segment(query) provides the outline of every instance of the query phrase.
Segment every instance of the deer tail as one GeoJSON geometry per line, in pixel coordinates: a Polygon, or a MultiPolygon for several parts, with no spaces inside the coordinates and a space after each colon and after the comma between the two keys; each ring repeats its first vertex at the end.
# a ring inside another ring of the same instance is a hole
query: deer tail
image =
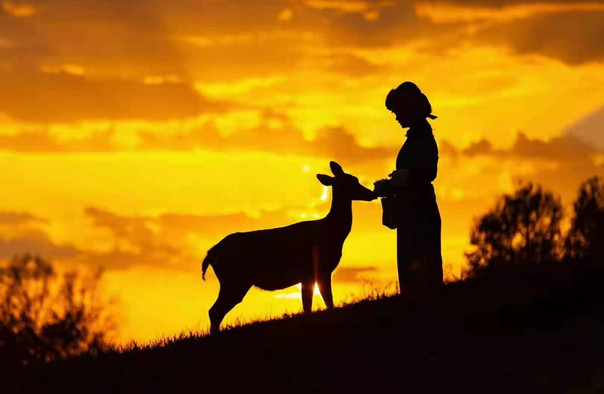
{"type": "Polygon", "coordinates": [[[208,251],[206,256],[203,261],[201,266],[202,270],[202,278],[204,281],[206,280],[205,275],[208,268],[213,261],[214,259],[214,247],[208,251]]]}
{"type": "Polygon", "coordinates": [[[202,263],[202,278],[205,282],[206,278],[205,279],[206,272],[211,262],[210,256],[209,252],[208,254],[205,258],[202,263]]]}

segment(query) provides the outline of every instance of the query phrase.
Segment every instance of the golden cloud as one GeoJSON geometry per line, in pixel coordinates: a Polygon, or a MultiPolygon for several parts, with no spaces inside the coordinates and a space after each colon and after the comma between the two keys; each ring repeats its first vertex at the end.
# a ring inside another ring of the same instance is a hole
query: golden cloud
{"type": "Polygon", "coordinates": [[[554,137],[548,140],[532,139],[522,132],[518,132],[514,144],[508,149],[495,149],[488,139],[482,139],[472,143],[461,151],[464,154],[471,157],[475,156],[486,155],[498,157],[513,157],[526,159],[545,160],[551,160],[559,162],[582,160],[590,161],[599,154],[598,149],[590,144],[579,139],[571,135],[565,135],[554,137]]]}
{"type": "Polygon", "coordinates": [[[11,1],[2,1],[2,9],[7,13],[12,16],[19,18],[23,18],[30,17],[36,14],[36,9],[32,5],[23,3],[19,3],[11,1]]]}
{"type": "Polygon", "coordinates": [[[362,13],[372,9],[392,6],[396,3],[393,1],[372,1],[352,0],[348,1],[344,0],[306,0],[305,4],[312,8],[323,9],[331,9],[351,13],[362,13]]]}
{"type": "Polygon", "coordinates": [[[500,7],[472,6],[455,4],[439,3],[420,2],[415,4],[415,9],[417,16],[428,19],[435,23],[451,23],[485,21],[505,22],[509,22],[520,19],[525,19],[543,15],[570,12],[604,12],[604,4],[595,2],[573,3],[531,3],[507,5],[500,7]]]}
{"type": "Polygon", "coordinates": [[[7,260],[18,254],[30,253],[35,253],[50,259],[73,259],[80,255],[81,252],[73,246],[68,244],[58,244],[51,240],[45,232],[41,231],[29,231],[29,232],[8,238],[0,237],[0,259],[7,260]]]}
{"type": "Polygon", "coordinates": [[[61,69],[51,72],[16,72],[0,74],[3,88],[0,92],[0,111],[17,120],[32,122],[69,122],[99,119],[139,119],[162,120],[194,116],[206,111],[218,110],[222,105],[205,99],[189,84],[181,82],[147,83],[140,81],[121,79],[93,79],[82,75],[83,71],[71,67],[69,72],[65,72],[61,69]]]}
{"type": "Polygon", "coordinates": [[[604,106],[603,106],[567,127],[564,131],[564,134],[578,138],[592,144],[604,152],[604,134],[602,131],[604,123],[604,106]]]}
{"type": "Polygon", "coordinates": [[[25,224],[40,222],[44,222],[45,220],[30,213],[26,212],[0,212],[0,225],[7,225],[14,226],[18,225],[25,224]]]}
{"type": "Polygon", "coordinates": [[[380,1],[345,0],[306,0],[305,4],[309,7],[321,10],[334,10],[345,13],[354,13],[361,14],[368,21],[376,21],[380,15],[380,9],[387,7],[391,7],[396,4],[395,1],[388,0],[380,1]]]}
{"type": "Polygon", "coordinates": [[[24,152],[98,152],[121,151],[187,151],[200,150],[226,152],[265,152],[278,155],[297,155],[339,160],[351,163],[360,163],[373,160],[382,160],[395,155],[398,147],[382,146],[364,146],[359,143],[352,132],[343,127],[325,127],[318,131],[314,139],[307,139],[302,131],[294,125],[286,115],[269,109],[259,112],[259,123],[255,125],[235,125],[235,129],[227,135],[217,126],[219,116],[197,121],[193,118],[188,120],[161,123],[143,122],[129,126],[127,122],[119,129],[119,123],[101,124],[89,130],[76,126],[66,125],[56,129],[61,130],[63,135],[46,126],[15,127],[12,133],[0,135],[0,150],[24,152]],[[131,138],[127,138],[126,131],[131,134],[131,138]]]}

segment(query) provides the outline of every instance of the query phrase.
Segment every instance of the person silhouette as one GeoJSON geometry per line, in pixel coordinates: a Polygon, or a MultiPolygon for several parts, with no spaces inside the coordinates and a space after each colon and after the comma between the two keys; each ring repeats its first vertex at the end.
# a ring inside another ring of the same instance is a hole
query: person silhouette
{"type": "Polygon", "coordinates": [[[432,109],[428,99],[413,82],[405,82],[388,93],[385,103],[387,109],[396,114],[396,120],[403,129],[408,128],[406,139],[396,158],[396,170],[390,174],[388,179],[375,182],[375,191],[377,195],[388,198],[395,207],[393,214],[394,225],[397,229],[397,265],[400,292],[413,296],[423,296],[437,292],[443,283],[443,276],[441,246],[441,218],[432,181],[437,177],[438,148],[428,118],[437,119],[431,113],[432,109]]]}

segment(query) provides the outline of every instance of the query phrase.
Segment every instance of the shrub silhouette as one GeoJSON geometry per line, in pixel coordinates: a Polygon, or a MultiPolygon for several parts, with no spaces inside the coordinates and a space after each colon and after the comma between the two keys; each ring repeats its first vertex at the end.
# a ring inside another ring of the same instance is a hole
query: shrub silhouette
{"type": "Polygon", "coordinates": [[[604,240],[604,185],[598,176],[594,176],[586,181],[580,186],[577,198],[574,204],[574,216],[572,219],[570,229],[565,240],[566,255],[571,258],[579,259],[588,258],[594,261],[602,261],[604,258],[604,245],[602,241],[604,240]]]}
{"type": "Polygon", "coordinates": [[[476,276],[487,269],[522,263],[538,263],[554,261],[560,258],[561,233],[560,224],[563,212],[560,200],[550,192],[542,190],[540,186],[530,183],[519,188],[512,194],[506,194],[501,197],[494,208],[476,221],[471,231],[470,243],[475,249],[465,255],[470,266],[468,274],[476,276]]]}
{"type": "Polygon", "coordinates": [[[86,352],[95,354],[107,347],[107,336],[112,330],[111,319],[100,302],[97,290],[102,271],[91,277],[83,277],[75,272],[68,272],[59,276],[49,262],[38,256],[25,254],[13,258],[7,266],[0,268],[0,364],[26,364],[33,361],[49,361],[86,352]]]}

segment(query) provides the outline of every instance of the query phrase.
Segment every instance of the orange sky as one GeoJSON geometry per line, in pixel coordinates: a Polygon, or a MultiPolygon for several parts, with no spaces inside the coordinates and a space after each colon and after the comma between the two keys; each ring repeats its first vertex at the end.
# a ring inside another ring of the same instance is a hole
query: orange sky
{"type": "MultiPolygon", "coordinates": [[[[405,134],[384,107],[385,93],[405,80],[415,81],[430,99],[437,119],[432,122],[440,150],[439,174],[435,186],[443,220],[443,256],[449,272],[458,273],[463,266],[472,219],[490,207],[497,196],[524,180],[537,181],[571,203],[580,182],[595,174],[604,175],[604,1],[571,1],[443,0],[439,1],[349,0],[188,1],[0,0],[0,164],[3,195],[0,201],[0,260],[25,251],[37,252],[65,267],[106,267],[105,290],[119,296],[120,340],[146,340],[188,329],[207,329],[207,310],[216,298],[218,285],[212,273],[204,284],[198,270],[206,250],[229,232],[284,225],[307,218],[323,217],[329,207],[329,196],[315,178],[334,159],[368,186],[391,171],[405,134]]],[[[354,223],[335,277],[335,302],[391,285],[395,279],[395,233],[380,225],[380,202],[354,204],[354,223]]],[[[273,293],[253,290],[227,318],[228,323],[301,310],[296,287],[273,293]]]]}

